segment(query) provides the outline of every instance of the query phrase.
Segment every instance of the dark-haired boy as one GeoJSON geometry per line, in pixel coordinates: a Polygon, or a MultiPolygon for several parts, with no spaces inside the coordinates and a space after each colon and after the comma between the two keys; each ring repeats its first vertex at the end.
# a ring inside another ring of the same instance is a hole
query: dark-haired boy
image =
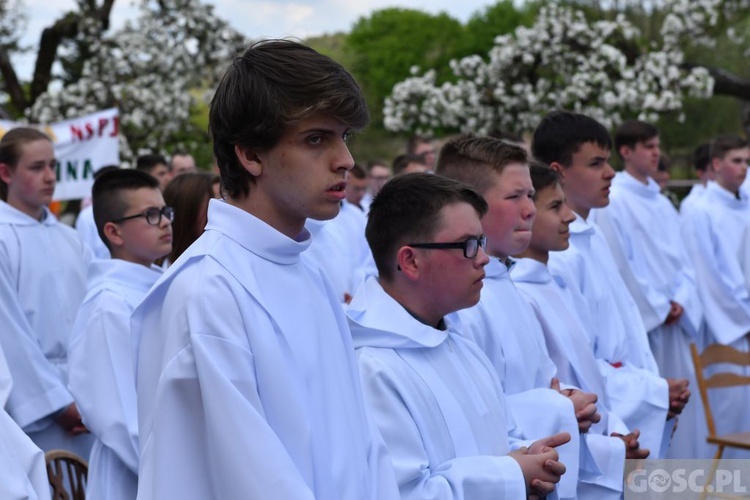
{"type": "MultiPolygon", "coordinates": [[[[618,127],[614,136],[615,149],[623,160],[624,170],[617,173],[612,182],[609,205],[605,208],[592,210],[588,219],[598,225],[608,243],[619,272],[637,306],[648,334],[649,344],[662,376],[672,378],[686,378],[691,384],[696,385],[689,345],[697,340],[702,320],[702,308],[696,287],[695,273],[687,256],[680,231],[680,216],[669,199],[660,193],[660,186],[655,180],[661,155],[658,129],[649,123],[636,120],[628,120],[618,127]]],[[[670,458],[711,458],[711,447],[704,441],[707,433],[703,408],[699,401],[695,401],[679,416],[679,424],[666,456],[670,458]]]]}
{"type": "Polygon", "coordinates": [[[163,155],[155,153],[140,155],[136,160],[136,169],[149,174],[156,178],[159,182],[160,189],[163,191],[172,178],[172,174],[168,163],[166,159],[163,155]]]}
{"type": "Polygon", "coordinates": [[[138,499],[321,499],[332,500],[396,498],[398,494],[391,464],[381,440],[365,409],[350,334],[342,308],[320,270],[304,263],[300,256],[312,243],[304,222],[309,218],[320,220],[335,218],[345,197],[346,175],[354,163],[346,142],[351,132],[365,127],[369,118],[364,98],[353,77],[336,62],[299,43],[278,40],[255,43],[230,65],[211,102],[209,123],[225,199],[209,201],[207,229],[155,285],[133,314],[133,330],[141,335],[137,374],[140,450],[138,499]]]}
{"type": "Polygon", "coordinates": [[[445,315],[473,305],[479,300],[487,257],[480,218],[488,208],[481,196],[466,185],[446,178],[425,174],[408,174],[391,179],[372,204],[366,232],[378,269],[379,277],[370,277],[357,292],[348,310],[365,397],[391,454],[402,499],[473,499],[520,498],[550,494],[566,467],[557,461],[556,447],[570,438],[562,433],[538,441],[527,448],[509,453],[508,431],[513,428],[512,417],[507,416],[502,388],[492,364],[473,342],[460,336],[461,325],[445,315]]]}
{"type": "MultiPolygon", "coordinates": [[[[749,351],[748,336],[750,329],[750,293],[742,268],[747,258],[747,237],[750,218],[750,203],[747,192],[741,187],[745,179],[750,158],[750,148],[745,140],[735,136],[719,136],[711,144],[711,163],[715,176],[715,182],[709,182],[704,193],[683,216],[683,233],[691,260],[696,272],[699,294],[703,305],[707,332],[703,344],[720,343],[732,346],[744,352],[749,351]]],[[[750,420],[750,389],[741,386],[722,389],[712,396],[712,409],[716,418],[717,432],[721,434],[742,431],[743,424],[750,420]]],[[[747,452],[730,451],[729,458],[748,458],[747,452]]],[[[739,372],[748,375],[750,371],[746,368],[739,372]]]]}
{"type": "Polygon", "coordinates": [[[586,317],[581,317],[583,298],[575,295],[575,289],[566,285],[562,277],[551,274],[547,266],[550,253],[567,249],[569,245],[569,227],[576,217],[566,203],[558,172],[539,162],[531,162],[530,172],[535,191],[534,196],[536,211],[530,244],[520,255],[511,273],[514,281],[521,294],[531,306],[543,329],[547,347],[557,369],[558,376],[561,382],[597,395],[598,410],[602,417],[600,422],[595,424],[587,435],[587,443],[591,446],[606,446],[613,437],[620,437],[627,445],[613,448],[610,453],[610,467],[603,467],[606,472],[597,484],[588,484],[578,490],[591,498],[619,498],[622,494],[622,468],[614,465],[624,463],[624,458],[645,458],[650,451],[638,448],[639,431],[631,433],[618,415],[612,412],[606,384],[599,370],[590,335],[586,326],[590,323],[586,317]]]}
{"type": "Polygon", "coordinates": [[[96,179],[92,190],[95,223],[101,238],[111,252],[112,258],[93,261],[88,270],[87,294],[78,312],[69,347],[70,367],[68,387],[76,399],[84,422],[96,438],[89,461],[87,494],[93,498],[135,500],[138,481],[138,432],[130,321],[132,312],[161,274],[161,269],[152,263],[171,252],[173,211],[165,203],[156,178],[135,169],[118,169],[104,174],[96,179]]]}
{"type": "Polygon", "coordinates": [[[680,413],[689,396],[686,379],[666,380],[660,377],[637,306],[619,274],[611,252],[598,226],[588,220],[590,210],[608,206],[611,183],[615,173],[609,162],[611,143],[609,133],[598,121],[584,115],[559,110],[546,116],[534,132],[532,150],[535,156],[560,173],[567,202],[578,218],[570,225],[570,249],[552,254],[549,264],[550,272],[560,275],[586,299],[596,337],[593,341],[596,358],[605,361],[599,365],[607,384],[613,408],[629,428],[641,430],[640,444],[655,458],[663,457],[669,444],[673,420],[670,412],[680,413]]]}

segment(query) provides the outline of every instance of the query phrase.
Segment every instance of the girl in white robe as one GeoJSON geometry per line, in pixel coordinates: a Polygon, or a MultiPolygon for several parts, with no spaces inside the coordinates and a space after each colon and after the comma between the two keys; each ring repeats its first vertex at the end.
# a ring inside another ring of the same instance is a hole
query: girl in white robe
{"type": "Polygon", "coordinates": [[[67,390],[67,347],[75,315],[85,293],[85,272],[91,256],[73,229],[58,222],[45,206],[50,202],[55,183],[54,152],[50,139],[35,129],[20,128],[9,131],[0,142],[0,176],[9,202],[0,201],[0,273],[10,288],[1,299],[13,304],[1,309],[0,324],[13,326],[0,328],[0,340],[6,353],[14,384],[6,409],[11,416],[42,450],[67,449],[87,460],[93,437],[86,434],[74,435],[64,429],[60,423],[63,417],[70,431],[83,432],[73,398],[67,390]]]}

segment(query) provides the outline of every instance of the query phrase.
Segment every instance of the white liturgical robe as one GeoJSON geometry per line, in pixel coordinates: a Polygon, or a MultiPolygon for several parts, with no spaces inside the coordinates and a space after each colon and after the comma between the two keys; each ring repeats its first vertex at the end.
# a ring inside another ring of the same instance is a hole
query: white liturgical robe
{"type": "Polygon", "coordinates": [[[0,200],[0,273],[8,285],[0,288],[0,302],[6,303],[0,309],[0,342],[3,346],[14,383],[6,408],[11,417],[25,430],[39,447],[46,451],[52,449],[67,449],[87,459],[93,438],[89,435],[71,436],[52,420],[54,415],[74,401],[67,389],[67,347],[75,316],[85,293],[85,272],[91,256],[73,229],[62,224],[46,209],[41,223],[0,200]]]}
{"type": "Polygon", "coordinates": [[[579,317],[589,317],[587,329],[601,373],[605,380],[613,412],[621,417],[629,429],[641,431],[640,445],[651,451],[650,458],[663,458],[669,445],[673,423],[667,424],[666,418],[669,406],[668,383],[658,375],[658,368],[650,348],[644,325],[637,307],[620,276],[607,243],[596,225],[579,217],[570,225],[570,246],[565,252],[551,252],[548,265],[551,274],[561,276],[567,285],[575,289],[577,295],[586,299],[575,303],[585,311],[580,312],[579,317]]]}
{"type": "Polygon", "coordinates": [[[90,265],[88,275],[88,291],[79,311],[69,345],[69,379],[68,386],[76,401],[84,423],[96,438],[90,455],[87,488],[87,496],[94,499],[121,500],[135,500],[138,481],[138,440],[135,378],[131,342],[130,319],[133,311],[163,271],[157,266],[148,267],[118,259],[96,260],[90,265]]]}
{"type": "MultiPolygon", "coordinates": [[[[715,182],[710,182],[703,196],[697,200],[692,209],[683,219],[683,233],[692,262],[695,267],[700,297],[703,303],[706,323],[706,337],[701,348],[710,343],[728,344],[742,351],[748,352],[748,333],[750,329],[750,294],[738,255],[750,220],[750,205],[746,191],[741,190],[739,199],[715,182]]],[[[718,434],[746,431],[746,423],[750,421],[750,389],[745,386],[709,391],[718,434]]],[[[747,458],[747,454],[730,454],[730,458],[747,458]]],[[[750,369],[745,368],[739,372],[750,376],[750,369]]]]}
{"type": "Polygon", "coordinates": [[[174,498],[204,499],[391,499],[399,497],[393,470],[382,439],[365,409],[349,328],[338,300],[320,272],[304,263],[299,256],[311,243],[307,230],[292,240],[250,214],[223,201],[209,201],[207,230],[162,276],[133,314],[132,330],[141,334],[137,365],[137,387],[140,447],[139,500],[174,498]]]}
{"type": "Polygon", "coordinates": [[[476,345],[456,334],[457,325],[447,323],[447,330],[439,330],[420,322],[383,290],[376,277],[370,277],[358,290],[347,312],[357,355],[365,399],[389,450],[403,500],[454,499],[477,500],[507,498],[526,498],[525,482],[519,464],[507,454],[510,449],[508,434],[513,424],[507,420],[503,392],[493,366],[476,345]]]}
{"type": "Polygon", "coordinates": [[[666,458],[712,458],[712,447],[706,443],[707,430],[704,411],[699,395],[689,346],[691,342],[698,342],[703,315],[692,264],[688,258],[680,229],[680,216],[669,200],[661,194],[658,184],[650,178],[645,185],[626,172],[618,172],[612,183],[609,207],[592,211],[589,217],[599,226],[611,249],[618,269],[640,312],[648,333],[649,342],[661,375],[667,378],[687,378],[694,396],[679,417],[679,422],[666,458]],[[682,305],[684,312],[678,323],[664,325],[672,301],[682,305]]]}
{"type": "Polygon", "coordinates": [[[556,369],[546,349],[542,330],[531,309],[519,294],[512,281],[507,266],[495,257],[485,267],[486,277],[479,302],[476,306],[453,313],[449,317],[462,325],[461,333],[474,341],[491,361],[497,372],[504,390],[509,409],[517,424],[518,432],[528,440],[533,436],[549,435],[564,431],[572,434],[571,442],[558,449],[561,459],[569,469],[557,487],[561,498],[572,498],[576,496],[579,460],[581,453],[578,425],[572,403],[558,392],[550,388],[552,378],[556,376],[556,369]]]}
{"type": "Polygon", "coordinates": [[[681,201],[679,211],[681,215],[687,214],[694,204],[705,192],[706,188],[703,184],[699,182],[693,185],[690,191],[686,197],[681,201]]]}
{"type": "Polygon", "coordinates": [[[50,492],[45,465],[44,454],[30,439],[12,419],[3,408],[8,398],[13,384],[1,346],[0,347],[0,472],[0,497],[4,500],[50,500],[50,492]]]}

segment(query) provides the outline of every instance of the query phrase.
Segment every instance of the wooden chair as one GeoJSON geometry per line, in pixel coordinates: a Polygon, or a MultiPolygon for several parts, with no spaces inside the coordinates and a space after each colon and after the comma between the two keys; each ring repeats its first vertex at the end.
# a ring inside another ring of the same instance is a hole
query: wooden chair
{"type": "MultiPolygon", "coordinates": [[[[750,450],[750,431],[739,433],[717,435],[716,428],[708,394],[708,389],[718,389],[743,385],[750,385],[750,377],[731,372],[718,372],[706,378],[704,371],[708,366],[719,364],[732,364],[740,366],[750,366],[750,353],[739,351],[729,346],[720,344],[713,344],[706,347],[700,354],[695,343],[691,343],[691,351],[698,387],[703,404],[708,431],[707,442],[718,446],[714,459],[711,472],[707,477],[713,479],[716,469],[726,447],[750,450]]],[[[710,496],[729,498],[737,498],[736,496],[714,493],[710,496]]],[[[701,499],[707,498],[705,490],[701,495],[701,499]]]]}
{"type": "Polygon", "coordinates": [[[88,465],[86,461],[75,454],[65,450],[52,450],[45,453],[46,466],[49,482],[52,488],[52,500],[85,500],[86,495],[85,493],[87,477],[88,465]]]}

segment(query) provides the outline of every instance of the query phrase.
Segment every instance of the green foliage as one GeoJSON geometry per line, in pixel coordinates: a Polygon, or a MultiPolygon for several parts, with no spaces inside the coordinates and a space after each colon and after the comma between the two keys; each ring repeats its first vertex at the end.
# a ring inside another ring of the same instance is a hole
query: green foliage
{"type": "Polygon", "coordinates": [[[526,3],[519,11],[512,0],[501,0],[496,3],[485,8],[473,14],[465,26],[463,39],[459,43],[459,57],[476,54],[485,55],[493,45],[496,36],[513,32],[519,26],[531,26],[541,5],[538,1],[526,3]]]}
{"type": "Polygon", "coordinates": [[[444,13],[433,15],[420,11],[395,8],[389,8],[374,12],[371,16],[360,18],[354,25],[346,40],[346,58],[351,61],[350,69],[362,86],[370,108],[375,126],[380,126],[382,119],[381,109],[384,98],[389,94],[394,84],[410,75],[410,68],[415,65],[424,68],[436,67],[442,76],[447,77],[450,73],[448,62],[457,56],[457,48],[456,41],[461,39],[463,32],[461,23],[444,13]]]}

